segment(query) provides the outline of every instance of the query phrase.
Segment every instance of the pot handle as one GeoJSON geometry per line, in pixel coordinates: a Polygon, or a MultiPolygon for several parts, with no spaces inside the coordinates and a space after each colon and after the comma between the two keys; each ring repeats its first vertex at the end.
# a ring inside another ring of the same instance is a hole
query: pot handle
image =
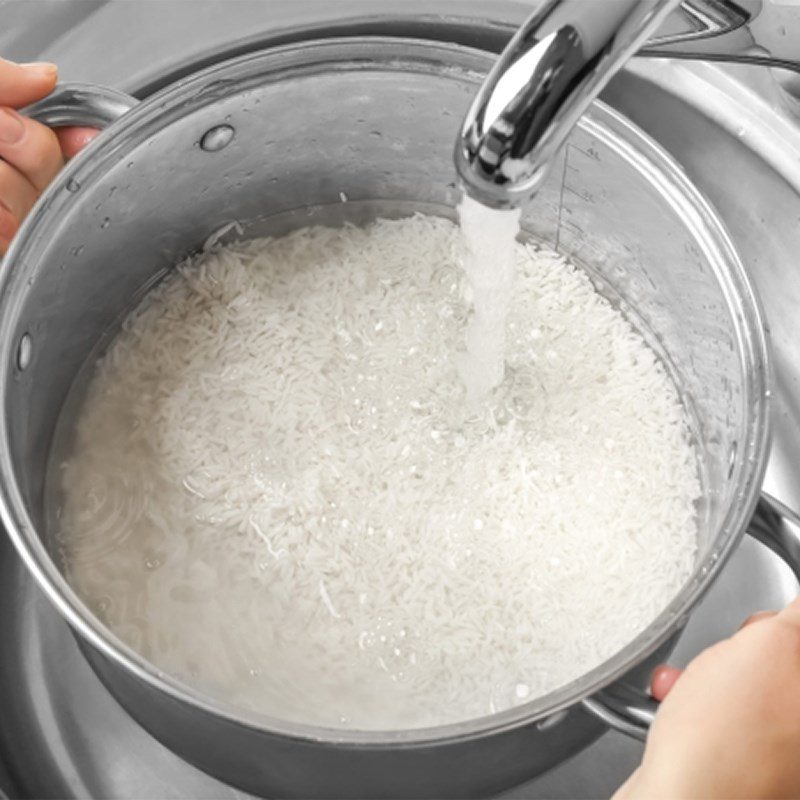
{"type": "Polygon", "coordinates": [[[50,127],[61,126],[80,126],[105,128],[125,113],[137,105],[139,101],[127,94],[117,90],[97,85],[73,82],[58,84],[51,94],[39,101],[22,109],[21,113],[50,127]]]}
{"type": "MultiPolygon", "coordinates": [[[[611,686],[582,701],[583,707],[610,727],[639,740],[644,741],[658,709],[658,702],[642,690],[620,682],[611,686]]],[[[800,581],[800,516],[770,495],[762,492],[754,514],[748,526],[747,532],[778,555],[792,570],[800,581]]]]}

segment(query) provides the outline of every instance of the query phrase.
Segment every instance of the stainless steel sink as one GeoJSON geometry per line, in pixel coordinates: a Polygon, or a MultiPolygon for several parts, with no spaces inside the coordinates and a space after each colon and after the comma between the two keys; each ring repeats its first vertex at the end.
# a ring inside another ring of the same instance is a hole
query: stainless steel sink
{"type": "MultiPolygon", "coordinates": [[[[776,388],[772,399],[775,440],[765,488],[792,507],[800,508],[800,226],[800,126],[794,101],[767,70],[637,59],[609,87],[603,98],[633,120],[675,157],[720,213],[762,297],[775,354],[776,388]]],[[[221,0],[142,2],[47,2],[24,0],[3,6],[2,15],[13,24],[0,33],[0,53],[29,61],[44,56],[61,62],[65,78],[102,82],[142,94],[210,59],[295,36],[330,35],[356,28],[449,39],[497,50],[530,9],[530,3],[493,2],[489,10],[495,22],[474,23],[487,12],[487,3],[456,0],[409,1],[387,18],[380,0],[278,2],[242,0],[233,6],[221,0]]],[[[19,797],[200,798],[242,797],[175,757],[137,726],[109,695],[84,660],[67,628],[29,580],[4,537],[0,539],[0,790],[19,797]]],[[[675,652],[675,662],[684,663],[706,645],[733,631],[744,616],[761,608],[778,607],[797,594],[798,584],[789,570],[761,545],[746,539],[690,623],[675,652]]],[[[638,763],[641,745],[611,732],[581,754],[507,796],[523,798],[608,797],[638,763]]]]}

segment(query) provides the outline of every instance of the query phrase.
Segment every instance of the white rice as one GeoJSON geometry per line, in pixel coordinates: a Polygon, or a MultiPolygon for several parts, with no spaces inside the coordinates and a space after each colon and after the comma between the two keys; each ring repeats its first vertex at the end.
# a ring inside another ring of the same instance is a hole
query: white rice
{"type": "Polygon", "coordinates": [[[157,287],[130,317],[97,369],[78,420],[75,447],[64,467],[60,538],[68,576],[78,592],[115,633],[162,669],[208,693],[280,718],[364,729],[417,727],[481,716],[538,697],[596,667],[648,625],[678,591],[692,568],[696,545],[697,464],[675,387],[640,335],[594,289],[586,274],[547,248],[517,246],[516,281],[506,332],[506,379],[477,410],[470,410],[455,363],[470,312],[465,296],[458,228],[443,219],[420,216],[357,228],[306,228],[284,238],[243,242],[202,255],[157,287]]]}

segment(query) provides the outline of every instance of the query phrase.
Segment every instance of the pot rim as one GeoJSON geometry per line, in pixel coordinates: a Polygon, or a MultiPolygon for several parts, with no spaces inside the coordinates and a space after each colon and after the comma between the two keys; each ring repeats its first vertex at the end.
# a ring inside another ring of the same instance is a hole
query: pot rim
{"type": "MultiPolygon", "coordinates": [[[[688,225],[705,256],[713,263],[730,307],[753,322],[748,336],[739,338],[739,357],[750,378],[744,405],[754,410],[749,439],[739,457],[743,463],[736,502],[730,505],[713,541],[722,540],[722,546],[706,555],[679,593],[654,621],[627,645],[596,668],[548,694],[500,713],[433,727],[385,731],[339,729],[287,721],[237,707],[196,690],[156,668],[102,625],[69,585],[39,537],[22,501],[10,452],[9,421],[4,411],[0,416],[0,518],[30,573],[73,630],[113,663],[160,692],[204,712],[257,731],[333,745],[366,748],[417,747],[448,744],[507,731],[556,714],[617,681],[683,626],[692,607],[701,599],[740,540],[756,504],[767,461],[769,436],[767,392],[771,375],[762,309],[734,246],[714,210],[665,151],[636,126],[598,100],[578,125],[601,139],[640,172],[688,225]]],[[[381,36],[358,36],[311,40],[252,53],[216,64],[167,86],[124,115],[70,162],[40,199],[11,244],[0,275],[0,387],[13,380],[17,348],[13,337],[16,306],[11,301],[16,274],[32,261],[25,258],[57,223],[59,211],[69,200],[67,184],[77,179],[86,186],[94,175],[120,160],[124,148],[147,138],[148,131],[168,125],[173,115],[188,113],[214,99],[214,86],[241,92],[243,82],[277,81],[301,68],[311,75],[337,64],[342,69],[366,63],[376,68],[423,72],[446,70],[455,79],[470,79],[477,86],[494,61],[493,54],[456,44],[381,36]]]]}

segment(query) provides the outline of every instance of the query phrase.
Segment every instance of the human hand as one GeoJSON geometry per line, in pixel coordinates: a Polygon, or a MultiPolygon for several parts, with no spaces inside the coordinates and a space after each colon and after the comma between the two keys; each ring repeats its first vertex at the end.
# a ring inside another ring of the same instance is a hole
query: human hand
{"type": "Polygon", "coordinates": [[[54,131],[19,114],[14,111],[48,95],[54,89],[57,79],[57,67],[51,63],[20,65],[0,59],[0,257],[4,254],[20,224],[42,192],[62,167],[65,159],[75,154],[97,134],[96,130],[85,128],[65,128],[54,131]]]}
{"type": "Polygon", "coordinates": [[[649,734],[642,765],[618,791],[613,800],[693,800],[725,800],[800,797],[800,597],[780,612],[762,612],[748,619],[735,635],[703,652],[683,672],[667,666],[655,671],[651,687],[654,698],[663,700],[649,734]]]}

